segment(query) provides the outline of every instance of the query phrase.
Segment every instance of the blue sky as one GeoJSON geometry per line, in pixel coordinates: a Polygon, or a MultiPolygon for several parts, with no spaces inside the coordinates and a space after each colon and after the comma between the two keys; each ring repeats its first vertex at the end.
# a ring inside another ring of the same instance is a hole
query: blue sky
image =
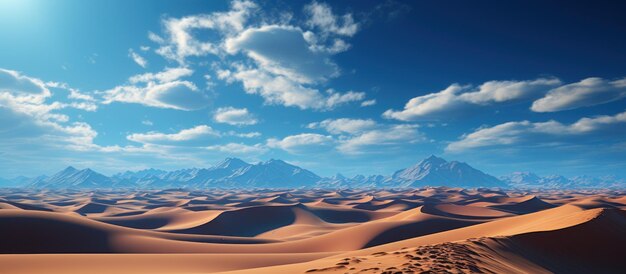
{"type": "Polygon", "coordinates": [[[626,176],[626,36],[623,4],[600,1],[578,2],[466,1],[77,1],[0,0],[0,176],[50,174],[66,166],[89,167],[107,174],[151,167],[169,170],[190,167],[207,167],[226,157],[238,157],[251,162],[280,158],[322,174],[386,174],[410,165],[431,154],[466,162],[493,175],[501,175],[516,171],[533,171],[539,174],[626,176]]]}

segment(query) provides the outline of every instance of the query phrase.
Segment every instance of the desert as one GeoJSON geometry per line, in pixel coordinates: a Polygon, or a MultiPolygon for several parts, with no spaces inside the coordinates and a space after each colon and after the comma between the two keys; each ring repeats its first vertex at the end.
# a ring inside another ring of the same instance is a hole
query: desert
{"type": "Polygon", "coordinates": [[[86,268],[91,273],[421,273],[618,273],[626,267],[621,250],[626,242],[626,201],[623,190],[595,190],[513,191],[438,187],[434,188],[376,190],[345,189],[341,190],[308,189],[284,190],[267,189],[190,190],[178,189],[156,190],[61,190],[5,189],[0,192],[0,208],[1,268],[3,273],[84,273],[86,268]]]}

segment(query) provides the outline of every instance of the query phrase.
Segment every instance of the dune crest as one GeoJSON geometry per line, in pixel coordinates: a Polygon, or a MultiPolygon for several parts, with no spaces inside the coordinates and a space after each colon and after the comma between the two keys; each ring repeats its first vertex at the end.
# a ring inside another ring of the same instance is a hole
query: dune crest
{"type": "Polygon", "coordinates": [[[540,192],[450,188],[442,187],[398,190],[215,190],[205,191],[171,190],[139,191],[121,190],[78,191],[64,190],[0,190],[0,272],[6,270],[12,273],[81,273],[81,266],[95,265],[101,273],[214,273],[219,272],[250,273],[418,273],[423,271],[463,273],[473,272],[496,273],[561,273],[592,272],[613,273],[624,268],[622,247],[626,245],[626,201],[621,191],[568,191],[540,192]]]}

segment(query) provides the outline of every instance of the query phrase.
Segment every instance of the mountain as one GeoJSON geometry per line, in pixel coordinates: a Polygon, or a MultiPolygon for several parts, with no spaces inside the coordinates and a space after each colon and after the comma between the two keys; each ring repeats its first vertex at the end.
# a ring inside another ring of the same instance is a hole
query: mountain
{"type": "Polygon", "coordinates": [[[126,172],[113,176],[117,180],[128,180],[138,187],[153,188],[239,188],[247,187],[270,188],[292,188],[312,186],[322,178],[310,171],[287,163],[281,160],[271,160],[255,164],[251,164],[237,158],[228,158],[212,167],[199,169],[197,168],[177,170],[169,172],[155,170],[149,171],[149,170],[132,173],[126,172]]]}
{"type": "Polygon", "coordinates": [[[623,187],[626,183],[623,179],[619,179],[613,176],[594,177],[588,176],[577,176],[570,178],[558,175],[539,176],[530,172],[514,172],[508,175],[502,176],[499,178],[506,182],[510,187],[517,188],[559,189],[595,188],[608,188],[623,187]]]}
{"type": "Polygon", "coordinates": [[[315,185],[322,178],[312,172],[287,163],[281,160],[270,159],[271,160],[253,165],[243,166],[225,180],[226,183],[230,183],[234,187],[242,187],[249,186],[273,188],[287,188],[310,187],[315,185]]]}
{"type": "Polygon", "coordinates": [[[113,175],[112,177],[119,179],[139,179],[154,176],[158,176],[167,173],[166,171],[152,168],[148,169],[147,169],[136,171],[127,171],[113,175]]]}
{"type": "Polygon", "coordinates": [[[436,156],[431,156],[416,164],[387,176],[383,175],[357,175],[349,178],[341,174],[323,178],[310,171],[277,159],[251,164],[237,158],[227,158],[211,167],[205,168],[193,168],[170,171],[155,169],[122,172],[109,177],[88,169],[79,170],[71,166],[49,177],[41,176],[32,178],[22,177],[0,180],[0,187],[54,188],[58,189],[81,188],[145,188],[149,189],[182,188],[200,189],[209,188],[300,188],[304,187],[341,189],[350,188],[406,188],[430,186],[442,186],[472,188],[486,187],[539,188],[548,189],[571,188],[608,188],[625,187],[626,180],[608,176],[602,177],[580,176],[569,178],[557,175],[542,176],[529,172],[515,172],[497,179],[476,169],[465,163],[454,161],[449,162],[436,156]]]}
{"type": "Polygon", "coordinates": [[[438,186],[461,187],[469,188],[482,187],[506,187],[506,184],[494,177],[471,167],[465,163],[454,161],[449,162],[441,158],[431,155],[431,156],[410,167],[397,171],[383,183],[384,186],[405,188],[406,187],[438,186]]]}
{"type": "Polygon", "coordinates": [[[114,180],[106,176],[89,169],[78,170],[70,166],[48,178],[44,178],[39,180],[35,180],[26,185],[26,187],[33,188],[54,188],[59,189],[82,188],[105,188],[122,187],[122,185],[116,185],[114,180]]]}

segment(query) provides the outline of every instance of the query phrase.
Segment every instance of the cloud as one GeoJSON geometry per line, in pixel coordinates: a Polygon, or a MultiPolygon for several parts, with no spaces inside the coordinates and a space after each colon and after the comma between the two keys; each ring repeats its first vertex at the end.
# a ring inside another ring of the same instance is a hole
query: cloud
{"type": "Polygon", "coordinates": [[[91,102],[95,102],[96,100],[94,97],[88,94],[86,94],[82,93],[78,90],[70,88],[69,91],[70,92],[68,96],[69,99],[74,99],[91,102]]]}
{"type": "Polygon", "coordinates": [[[489,81],[484,83],[476,88],[469,86],[462,86],[458,84],[453,84],[442,91],[412,98],[408,101],[403,110],[398,111],[389,109],[382,114],[384,118],[406,121],[414,121],[422,119],[429,119],[448,116],[473,106],[482,106],[491,104],[539,97],[550,88],[562,83],[557,78],[539,78],[539,79],[523,81],[489,81]]]}
{"type": "Polygon", "coordinates": [[[225,153],[234,154],[244,154],[248,155],[251,154],[262,154],[268,151],[268,148],[261,144],[249,145],[238,143],[228,143],[221,145],[216,145],[205,147],[205,149],[213,151],[217,151],[225,153]]]}
{"type": "Polygon", "coordinates": [[[551,90],[544,97],[533,102],[531,109],[536,112],[553,112],[597,105],[615,101],[626,97],[626,78],[613,81],[606,80],[601,78],[591,77],[582,80],[578,82],[562,86],[551,90]]]}
{"type": "Polygon", "coordinates": [[[217,75],[221,79],[229,81],[241,81],[246,92],[250,94],[260,94],[268,104],[280,104],[286,106],[294,106],[303,109],[329,110],[346,103],[363,100],[366,94],[359,92],[338,93],[330,90],[325,95],[316,89],[305,86],[284,76],[276,76],[266,71],[259,69],[248,68],[241,66],[236,66],[235,71],[222,71],[217,75]]]}
{"type": "Polygon", "coordinates": [[[473,132],[465,135],[459,140],[451,143],[446,147],[446,151],[455,152],[484,147],[500,146],[521,145],[555,144],[572,142],[579,143],[621,135],[625,129],[626,121],[626,111],[612,116],[606,115],[589,118],[585,117],[572,124],[565,124],[552,120],[545,122],[533,122],[527,121],[509,122],[490,127],[480,128],[473,132]],[[594,136],[587,140],[579,138],[594,136]]]}
{"type": "Polygon", "coordinates": [[[214,114],[214,119],[216,122],[223,123],[240,126],[245,125],[253,125],[259,122],[246,108],[239,109],[232,107],[224,107],[222,108],[218,108],[214,114]]]}
{"type": "Polygon", "coordinates": [[[346,154],[361,154],[373,152],[380,152],[382,147],[386,149],[424,141],[425,137],[418,131],[418,125],[398,125],[380,124],[370,119],[359,119],[340,118],[336,119],[327,119],[320,122],[308,123],[307,127],[311,129],[323,129],[334,136],[332,136],[336,141],[336,147],[339,152],[346,154]]]}
{"type": "Polygon", "coordinates": [[[183,67],[177,67],[175,68],[166,68],[162,71],[157,73],[146,73],[133,76],[129,78],[129,82],[134,84],[141,83],[155,82],[164,83],[175,81],[179,79],[185,77],[190,76],[195,72],[189,68],[183,67]]]}
{"type": "Polygon", "coordinates": [[[389,126],[382,126],[379,128],[365,131],[359,134],[341,140],[339,146],[337,147],[340,152],[347,154],[360,154],[372,152],[383,152],[379,148],[384,147],[397,146],[401,146],[415,143],[422,142],[426,139],[417,129],[417,125],[393,125],[389,126]]]}
{"type": "Polygon", "coordinates": [[[301,153],[314,151],[318,151],[324,147],[329,147],[333,142],[333,138],[330,136],[318,134],[310,133],[303,133],[301,134],[293,135],[285,137],[281,140],[272,138],[267,140],[267,146],[271,148],[278,148],[282,149],[291,153],[301,153]]]}
{"type": "Polygon", "coordinates": [[[209,14],[205,14],[190,16],[179,18],[168,18],[163,20],[164,32],[167,35],[163,38],[153,33],[149,33],[149,38],[162,45],[155,51],[168,59],[175,60],[182,64],[188,56],[204,56],[208,54],[218,54],[220,51],[220,45],[214,42],[208,41],[201,41],[192,35],[192,31],[197,30],[214,30],[223,35],[229,35],[243,30],[246,21],[253,11],[257,8],[256,4],[250,1],[231,1],[231,10],[224,12],[216,12],[209,14]]]}
{"type": "Polygon", "coordinates": [[[135,103],[153,107],[164,108],[168,108],[188,111],[200,109],[206,107],[209,103],[209,99],[207,95],[196,87],[193,83],[188,81],[178,80],[179,78],[191,75],[193,71],[187,68],[167,68],[163,71],[158,73],[147,73],[133,76],[129,78],[130,85],[122,85],[103,92],[104,104],[109,104],[114,102],[135,103]]]}
{"type": "Polygon", "coordinates": [[[129,57],[136,63],[143,68],[146,68],[148,63],[147,60],[137,53],[132,49],[129,49],[129,57]]]}
{"type": "Polygon", "coordinates": [[[171,144],[178,143],[186,141],[191,141],[201,139],[219,137],[220,133],[217,131],[206,125],[201,125],[188,129],[184,129],[176,133],[171,134],[167,134],[158,132],[139,133],[135,133],[127,136],[128,140],[140,143],[147,144],[171,144]]]}
{"type": "Polygon", "coordinates": [[[19,97],[27,97],[31,96],[41,99],[47,97],[51,95],[44,82],[38,79],[25,76],[16,71],[4,69],[0,68],[0,92],[6,92],[19,97]]]}
{"type": "Polygon", "coordinates": [[[328,119],[318,122],[311,123],[306,127],[313,129],[322,128],[332,134],[338,134],[347,133],[354,134],[361,133],[365,131],[376,127],[377,123],[373,120],[369,119],[356,119],[341,118],[337,119],[328,119]]]}
{"type": "Polygon", "coordinates": [[[119,86],[105,92],[104,98],[105,98],[104,104],[109,104],[114,102],[135,103],[153,107],[167,108],[190,111],[200,109],[206,107],[209,101],[208,97],[198,89],[193,83],[186,81],[175,81],[162,84],[149,83],[147,86],[142,87],[134,86],[119,86]]]}
{"type": "Polygon", "coordinates": [[[363,107],[372,106],[376,104],[378,102],[374,99],[372,99],[370,100],[362,101],[361,103],[361,107],[363,107]]]}
{"type": "Polygon", "coordinates": [[[334,77],[339,74],[339,70],[336,64],[331,61],[326,54],[312,51],[304,37],[301,29],[293,26],[275,25],[270,25],[257,28],[249,28],[236,37],[230,38],[226,40],[225,45],[226,51],[232,54],[242,51],[246,53],[248,57],[256,61],[261,68],[276,75],[281,75],[299,83],[313,83],[319,81],[324,81],[330,77],[334,77]]]}
{"type": "MultiPolygon", "coordinates": [[[[163,19],[164,37],[149,32],[149,39],[161,45],[156,52],[168,59],[184,64],[187,57],[194,56],[218,55],[222,61],[215,63],[218,78],[229,83],[237,81],[242,83],[247,94],[260,94],[267,104],[278,104],[297,107],[304,109],[329,110],[347,103],[365,100],[365,93],[353,91],[343,93],[335,92],[330,88],[326,95],[314,86],[340,75],[339,67],[329,58],[334,54],[347,50],[351,46],[338,36],[350,37],[358,30],[358,24],[353,21],[351,13],[341,17],[334,15],[328,5],[314,2],[306,8],[309,27],[319,30],[318,34],[311,31],[305,31],[298,26],[288,25],[289,20],[277,20],[283,23],[268,19],[260,26],[249,26],[245,24],[259,7],[251,1],[233,1],[229,11],[174,18],[163,19]],[[196,30],[211,30],[215,32],[201,36],[209,38],[202,40],[196,30]],[[246,56],[252,63],[235,59],[240,54],[246,56]],[[233,70],[218,68],[223,65],[234,68],[233,70]]],[[[207,86],[211,87],[215,84],[207,77],[207,86]]]]}
{"type": "Polygon", "coordinates": [[[49,103],[45,102],[54,94],[47,87],[64,87],[63,85],[53,82],[46,83],[39,79],[27,76],[12,70],[0,69],[0,147],[5,151],[11,150],[22,145],[39,143],[40,145],[53,146],[79,150],[91,146],[97,134],[88,124],[80,122],[70,122],[70,118],[66,115],[57,113],[54,111],[67,107],[89,109],[89,106],[74,102],[68,103],[53,102],[49,103]]]}
{"type": "Polygon", "coordinates": [[[338,16],[333,13],[331,7],[327,4],[314,1],[310,4],[304,7],[304,11],[307,16],[306,25],[312,28],[316,28],[327,35],[332,34],[347,36],[353,36],[359,30],[359,24],[354,21],[352,14],[348,13],[342,16],[338,16]]]}
{"type": "Polygon", "coordinates": [[[232,136],[243,138],[253,138],[261,136],[262,134],[258,132],[257,132],[239,133],[234,131],[229,131],[228,130],[227,135],[232,136]]]}

